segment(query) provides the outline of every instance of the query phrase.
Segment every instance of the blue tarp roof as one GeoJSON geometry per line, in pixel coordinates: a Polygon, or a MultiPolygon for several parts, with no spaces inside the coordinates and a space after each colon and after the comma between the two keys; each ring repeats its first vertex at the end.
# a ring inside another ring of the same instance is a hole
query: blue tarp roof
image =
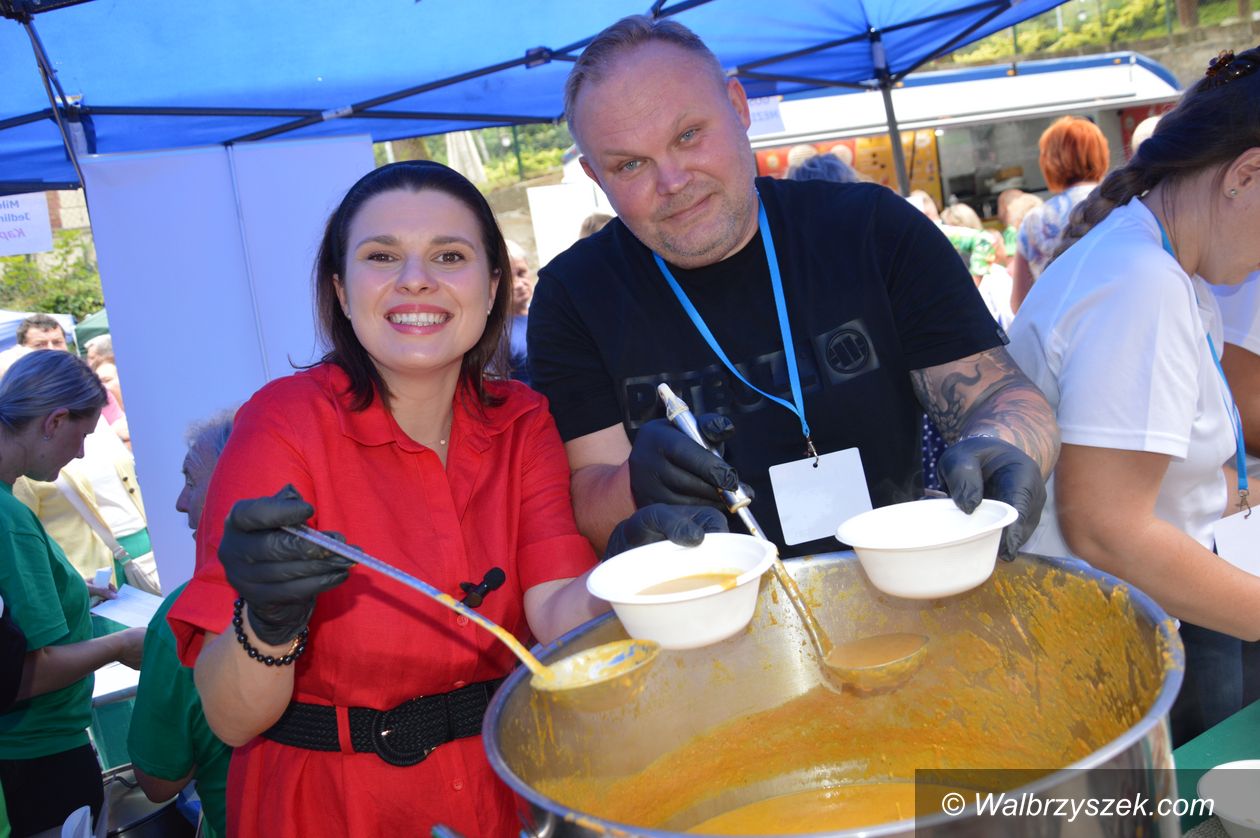
{"type": "Polygon", "coordinates": [[[110,153],[213,144],[275,137],[290,138],[365,133],[378,141],[494,125],[555,120],[562,115],[563,83],[572,61],[596,32],[624,15],[649,12],[675,17],[698,33],[754,95],[784,94],[829,85],[864,85],[879,78],[871,38],[881,41],[891,79],[897,79],[925,61],[1053,7],[1063,0],[770,0],[555,0],[207,0],[191,3],[156,0],[92,0],[54,8],[67,0],[0,0],[0,53],[0,193],[50,188],[76,182],[34,55],[31,30],[37,34],[68,103],[69,128],[86,152],[110,153]]]}

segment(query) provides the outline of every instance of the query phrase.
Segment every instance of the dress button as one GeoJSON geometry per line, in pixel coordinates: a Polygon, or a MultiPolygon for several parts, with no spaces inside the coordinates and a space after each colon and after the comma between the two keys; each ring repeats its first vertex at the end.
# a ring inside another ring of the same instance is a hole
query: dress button
{"type": "Polygon", "coordinates": [[[464,785],[463,780],[456,780],[452,782],[452,787],[455,791],[459,791],[463,789],[464,785]]]}
{"type": "Polygon", "coordinates": [[[462,680],[456,680],[453,685],[456,689],[466,686],[466,682],[462,680]]]}
{"type": "Polygon", "coordinates": [[[461,626],[465,626],[469,623],[469,619],[463,615],[459,615],[456,619],[457,625],[461,626]]]}

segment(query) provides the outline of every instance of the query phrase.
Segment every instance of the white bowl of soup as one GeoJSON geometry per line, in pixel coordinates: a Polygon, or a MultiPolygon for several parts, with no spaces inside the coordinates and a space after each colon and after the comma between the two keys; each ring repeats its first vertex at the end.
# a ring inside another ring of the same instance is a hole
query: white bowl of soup
{"type": "Polygon", "coordinates": [[[756,606],[760,578],[772,564],[776,552],[772,543],[743,534],[709,533],[697,547],[684,547],[665,541],[628,550],[603,562],[587,578],[589,593],[610,603],[630,638],[656,641],[665,649],[693,649],[720,642],[743,630],[751,622],[756,606]]]}
{"type": "Polygon", "coordinates": [[[951,498],[922,500],[881,507],[858,515],[844,522],[837,530],[837,539],[852,547],[871,583],[883,593],[910,599],[929,599],[950,596],[970,590],[984,583],[993,572],[1003,529],[1018,518],[1017,510],[1000,501],[985,498],[971,514],[964,513],[951,498]]]}

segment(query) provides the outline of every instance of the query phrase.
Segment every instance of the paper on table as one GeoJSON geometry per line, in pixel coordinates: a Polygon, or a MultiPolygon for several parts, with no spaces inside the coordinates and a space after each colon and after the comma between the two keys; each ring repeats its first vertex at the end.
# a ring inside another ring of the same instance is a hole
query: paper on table
{"type": "Polygon", "coordinates": [[[125,585],[117,592],[117,598],[104,601],[91,609],[92,613],[129,627],[146,627],[162,603],[161,597],[139,590],[129,585],[125,585]]]}
{"type": "Polygon", "coordinates": [[[112,662],[95,671],[93,698],[98,701],[113,696],[130,693],[134,695],[134,690],[138,684],[140,672],[117,662],[112,662]]]}

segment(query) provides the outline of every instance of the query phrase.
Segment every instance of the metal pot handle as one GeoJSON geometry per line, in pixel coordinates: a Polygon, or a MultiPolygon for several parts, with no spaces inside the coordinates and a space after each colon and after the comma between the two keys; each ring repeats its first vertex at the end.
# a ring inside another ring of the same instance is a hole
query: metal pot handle
{"type": "Polygon", "coordinates": [[[545,811],[545,817],[541,827],[530,828],[526,827],[522,828],[519,838],[553,838],[557,832],[557,819],[554,813],[550,811],[545,811]]]}

